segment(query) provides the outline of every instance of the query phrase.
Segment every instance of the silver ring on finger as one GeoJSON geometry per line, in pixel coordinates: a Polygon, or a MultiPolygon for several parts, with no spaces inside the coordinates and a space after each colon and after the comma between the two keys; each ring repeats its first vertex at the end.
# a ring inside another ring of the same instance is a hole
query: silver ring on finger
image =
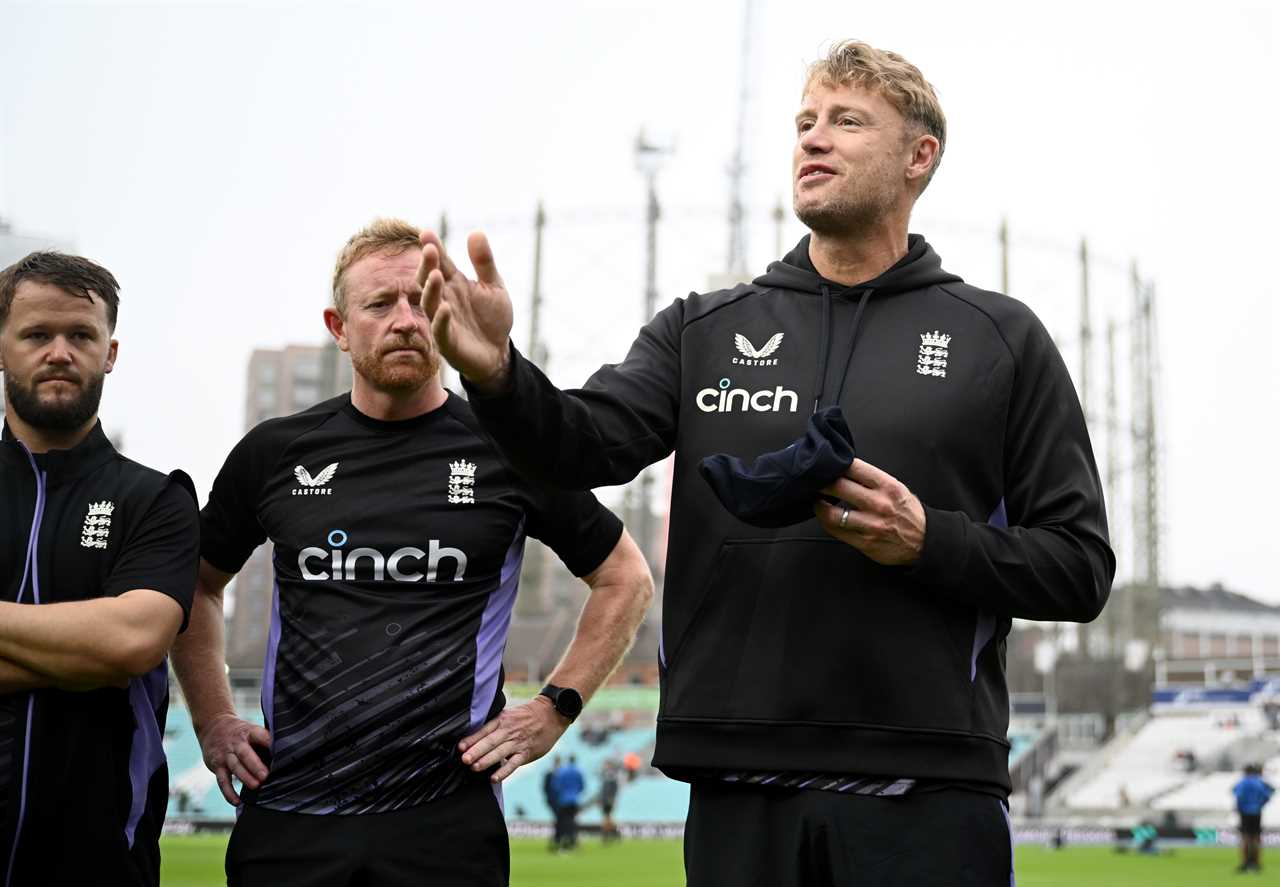
{"type": "Polygon", "coordinates": [[[839,527],[842,529],[846,528],[848,516],[849,516],[849,509],[844,507],[839,523],[839,527]]]}

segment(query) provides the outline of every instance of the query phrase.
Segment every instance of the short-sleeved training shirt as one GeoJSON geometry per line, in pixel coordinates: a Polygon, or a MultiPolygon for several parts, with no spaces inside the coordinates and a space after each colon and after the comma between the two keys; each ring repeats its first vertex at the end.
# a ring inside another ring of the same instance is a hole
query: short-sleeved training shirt
{"type": "Polygon", "coordinates": [[[234,574],[263,540],[273,541],[275,586],[262,690],[263,713],[272,737],[270,775],[257,792],[247,792],[245,801],[275,810],[317,814],[375,813],[412,807],[451,793],[467,773],[455,748],[459,739],[502,710],[501,667],[526,536],[541,539],[580,577],[597,569],[621,536],[621,522],[589,493],[552,492],[532,485],[514,474],[483,434],[465,401],[451,393],[443,406],[413,419],[391,422],[365,417],[345,395],[288,417],[266,421],[250,431],[232,451],[216,479],[202,517],[202,555],[214,568],[234,574]]]}

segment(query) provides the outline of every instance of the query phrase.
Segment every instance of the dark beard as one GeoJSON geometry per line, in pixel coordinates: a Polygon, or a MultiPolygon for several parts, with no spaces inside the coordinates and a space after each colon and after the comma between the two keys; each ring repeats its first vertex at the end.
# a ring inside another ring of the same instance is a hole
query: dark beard
{"type": "Polygon", "coordinates": [[[51,404],[42,402],[36,395],[34,388],[23,387],[10,373],[4,373],[5,392],[13,412],[29,425],[39,431],[68,432],[78,430],[96,416],[102,395],[105,373],[90,377],[82,383],[78,397],[69,401],[61,401],[51,404]]]}

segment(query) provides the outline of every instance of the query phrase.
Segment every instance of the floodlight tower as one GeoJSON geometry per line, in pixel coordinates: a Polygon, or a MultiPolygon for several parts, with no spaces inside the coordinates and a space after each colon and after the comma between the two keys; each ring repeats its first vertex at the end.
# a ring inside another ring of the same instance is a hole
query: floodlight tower
{"type": "Polygon", "coordinates": [[[726,268],[727,275],[740,279],[747,275],[747,229],[744,195],[748,165],[747,125],[751,98],[751,75],[757,61],[752,54],[753,23],[755,15],[755,0],[744,0],[738,100],[734,155],[729,166],[730,199],[729,216],[729,243],[726,268]]]}
{"type": "MultiPolygon", "coordinates": [[[[644,178],[647,192],[645,280],[642,323],[649,323],[656,311],[657,292],[656,273],[657,245],[657,225],[661,214],[656,185],[658,172],[668,156],[672,153],[672,149],[647,139],[642,130],[635,141],[635,160],[637,168],[644,178]]],[[[652,571],[656,574],[660,568],[654,561],[654,524],[652,510],[652,472],[646,468],[640,475],[640,512],[638,524],[639,543],[652,571]]]]}

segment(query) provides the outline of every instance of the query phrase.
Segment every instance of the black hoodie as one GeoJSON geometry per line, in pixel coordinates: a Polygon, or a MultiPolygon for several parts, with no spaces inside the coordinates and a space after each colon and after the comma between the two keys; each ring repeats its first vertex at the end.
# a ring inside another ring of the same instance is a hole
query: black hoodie
{"type": "Polygon", "coordinates": [[[751,284],[678,300],[646,324],[623,363],[602,367],[581,390],[561,392],[514,349],[511,387],[500,397],[472,397],[475,414],[519,468],[545,482],[578,489],[622,483],[674,450],[675,462],[660,646],[661,700],[654,764],[679,779],[709,769],[804,771],[983,782],[1008,788],[1005,641],[1012,619],[1090,621],[1102,610],[1114,573],[1100,485],[1082,412],[1065,366],[1045,329],[1024,304],[977,288],[946,272],[924,239],[912,234],[907,256],[878,278],[848,289],[819,277],[808,258],[808,239],[751,284]],[[696,470],[701,458],[721,451],[748,459],[798,438],[811,411],[830,403],[841,404],[860,457],[904,482],[925,506],[927,525],[923,556],[911,567],[882,567],[824,532],[815,520],[771,531],[742,524],[721,506],[696,470]]]}

